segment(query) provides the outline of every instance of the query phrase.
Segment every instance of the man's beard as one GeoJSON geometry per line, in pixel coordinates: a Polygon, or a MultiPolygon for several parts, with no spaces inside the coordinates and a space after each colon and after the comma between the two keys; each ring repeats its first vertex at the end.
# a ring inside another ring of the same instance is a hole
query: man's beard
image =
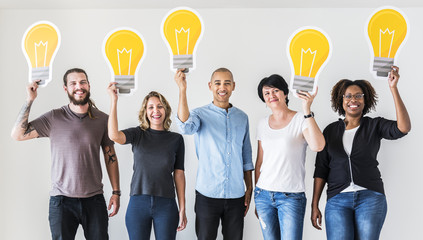
{"type": "MultiPolygon", "coordinates": [[[[75,105],[82,105],[80,106],[87,104],[89,100],[90,96],[90,92],[82,89],[83,93],[86,93],[86,97],[80,100],[76,100],[73,96],[73,95],[68,92],[68,96],[70,101],[75,105]]],[[[75,92],[76,91],[72,92],[75,93],[75,92]]]]}

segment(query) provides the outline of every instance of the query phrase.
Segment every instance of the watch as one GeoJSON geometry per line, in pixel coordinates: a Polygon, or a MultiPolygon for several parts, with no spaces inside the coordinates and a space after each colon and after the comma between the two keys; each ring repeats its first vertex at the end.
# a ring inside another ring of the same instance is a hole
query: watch
{"type": "Polygon", "coordinates": [[[306,119],[312,117],[314,117],[314,114],[311,110],[310,114],[306,115],[304,115],[305,120],[306,119]]]}
{"type": "Polygon", "coordinates": [[[112,191],[112,194],[115,195],[121,196],[121,191],[119,190],[114,191],[116,190],[112,191]]]}

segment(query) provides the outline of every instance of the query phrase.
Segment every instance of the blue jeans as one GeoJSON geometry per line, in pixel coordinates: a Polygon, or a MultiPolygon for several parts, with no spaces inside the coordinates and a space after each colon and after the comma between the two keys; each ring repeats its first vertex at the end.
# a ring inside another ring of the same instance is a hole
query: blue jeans
{"type": "Polygon", "coordinates": [[[364,190],[355,192],[340,193],[329,199],[327,202],[325,210],[325,215],[327,239],[330,240],[340,239],[347,240],[352,240],[356,239],[361,240],[378,240],[387,212],[387,205],[385,195],[371,190],[364,190]]]}
{"type": "Polygon", "coordinates": [[[306,200],[305,193],[297,193],[275,192],[269,191],[256,187],[254,193],[255,204],[261,227],[264,239],[267,240],[279,239],[292,240],[302,239],[304,217],[306,205],[306,200]]]}
{"type": "Polygon", "coordinates": [[[49,206],[49,219],[51,232],[53,240],[74,240],[79,224],[81,224],[84,231],[84,235],[87,240],[105,240],[109,239],[108,234],[108,216],[107,209],[104,197],[101,193],[92,197],[86,198],[73,198],[62,196],[51,196],[49,206]]]}
{"type": "Polygon", "coordinates": [[[135,195],[130,197],[125,220],[129,238],[133,240],[139,240],[150,239],[152,224],[154,228],[155,239],[166,240],[175,240],[177,228],[179,221],[179,212],[174,198],[169,198],[146,195],[135,195]]]}

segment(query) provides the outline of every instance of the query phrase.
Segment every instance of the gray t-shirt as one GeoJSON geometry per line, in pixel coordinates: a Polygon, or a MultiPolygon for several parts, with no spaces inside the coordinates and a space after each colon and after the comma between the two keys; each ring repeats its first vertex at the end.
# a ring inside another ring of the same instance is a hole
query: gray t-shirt
{"type": "Polygon", "coordinates": [[[108,115],[95,108],[92,111],[96,119],[90,119],[88,114],[79,114],[72,112],[68,105],[52,110],[32,121],[31,124],[39,134],[39,137],[50,137],[52,165],[51,172],[52,187],[51,196],[63,195],[68,197],[83,198],[89,197],[103,193],[102,174],[100,159],[100,147],[111,146],[114,144],[108,137],[107,127],[108,115]]]}
{"type": "Polygon", "coordinates": [[[151,129],[143,130],[139,127],[122,130],[126,137],[126,144],[131,143],[134,156],[134,172],[132,178],[130,195],[149,195],[170,198],[175,198],[175,191],[172,173],[176,169],[184,170],[184,141],[182,135],[168,131],[159,131],[151,129]]]}

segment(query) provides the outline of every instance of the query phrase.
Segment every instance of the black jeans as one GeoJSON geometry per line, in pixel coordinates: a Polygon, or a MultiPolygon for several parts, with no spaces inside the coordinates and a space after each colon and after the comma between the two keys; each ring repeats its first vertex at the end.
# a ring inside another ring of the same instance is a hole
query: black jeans
{"type": "Polygon", "coordinates": [[[233,199],[220,199],[210,198],[203,195],[196,191],[196,200],[195,204],[196,220],[195,226],[197,238],[200,240],[215,240],[217,237],[217,233],[220,219],[222,222],[222,232],[224,240],[241,240],[243,236],[244,216],[245,207],[244,202],[244,197],[233,199]]]}
{"type": "Polygon", "coordinates": [[[99,194],[88,198],[73,198],[62,196],[50,196],[49,213],[49,221],[53,240],[74,240],[79,224],[81,224],[84,231],[84,235],[87,240],[108,240],[108,217],[107,208],[103,194],[99,194]]]}

